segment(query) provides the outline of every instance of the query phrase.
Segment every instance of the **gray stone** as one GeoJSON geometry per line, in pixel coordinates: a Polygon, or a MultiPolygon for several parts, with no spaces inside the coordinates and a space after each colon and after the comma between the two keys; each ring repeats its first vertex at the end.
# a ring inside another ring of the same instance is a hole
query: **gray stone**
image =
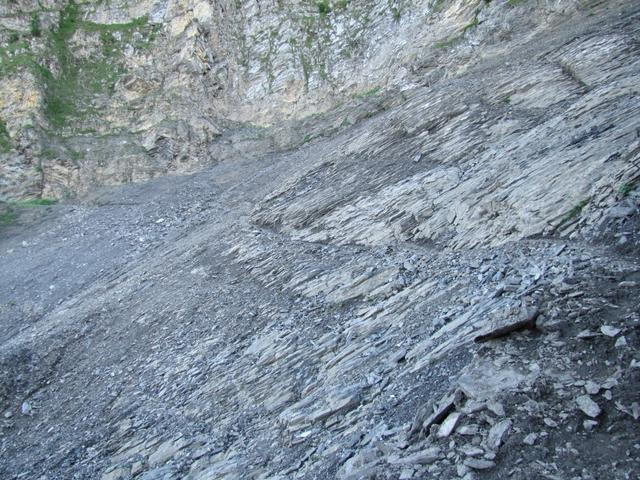
{"type": "Polygon", "coordinates": [[[598,422],[593,420],[584,420],[583,423],[583,427],[586,431],[590,431],[594,429],[598,424],[598,422]]]}
{"type": "Polygon", "coordinates": [[[466,445],[461,449],[465,456],[475,457],[483,455],[485,452],[483,449],[476,446],[470,445],[466,445]]]}
{"type": "Polygon", "coordinates": [[[455,407],[456,402],[462,398],[463,394],[458,389],[455,392],[444,396],[434,407],[432,413],[428,412],[432,409],[428,406],[419,411],[412,424],[410,431],[410,436],[414,435],[422,430],[429,431],[432,425],[442,422],[455,407]]]}
{"type": "Polygon", "coordinates": [[[413,469],[403,468],[400,473],[399,480],[408,480],[414,477],[414,471],[413,469]]]}
{"type": "Polygon", "coordinates": [[[597,403],[593,401],[589,395],[582,395],[576,398],[576,403],[578,406],[578,408],[590,417],[595,418],[601,414],[601,410],[597,403]]]}
{"type": "Polygon", "coordinates": [[[464,464],[472,469],[477,470],[485,470],[493,468],[496,464],[492,461],[483,459],[475,458],[468,458],[464,460],[464,464]]]}
{"type": "Polygon", "coordinates": [[[128,478],[130,473],[129,469],[125,467],[117,467],[105,473],[101,476],[101,480],[124,480],[128,478]]]}
{"type": "Polygon", "coordinates": [[[624,218],[633,215],[636,210],[636,208],[632,206],[617,206],[609,209],[606,215],[611,218],[618,219],[624,218]]]}
{"type": "Polygon", "coordinates": [[[600,385],[590,380],[591,381],[587,381],[584,387],[587,394],[592,395],[596,395],[600,390],[600,385]]]}
{"type": "Polygon", "coordinates": [[[614,337],[620,333],[621,329],[608,325],[602,325],[600,329],[603,334],[610,337],[614,337]]]}
{"type": "Polygon", "coordinates": [[[468,424],[470,425],[465,425],[457,427],[456,433],[460,434],[461,435],[476,435],[479,433],[480,429],[478,425],[476,424],[468,424]]]}
{"type": "Polygon", "coordinates": [[[635,421],[637,287],[617,283],[637,280],[637,217],[607,218],[609,207],[637,206],[638,112],[638,7],[634,1],[484,2],[480,0],[328,2],[124,1],[14,0],[0,5],[0,277],[0,405],[21,417],[2,421],[2,475],[8,478],[99,478],[106,467],[132,465],[131,476],[156,480],[288,479],[336,476],[392,478],[409,469],[415,478],[490,477],[520,478],[632,475],[636,462],[635,421]],[[588,435],[571,412],[574,397],[614,373],[617,383],[608,393],[625,405],[599,421],[596,435],[588,435]],[[538,449],[514,444],[546,419],[560,425],[541,433],[538,449]],[[385,465],[438,445],[443,449],[437,461],[428,455],[413,465],[385,465]],[[78,196],[43,209],[4,200],[78,196]],[[499,463],[499,472],[471,473],[466,457],[499,463]],[[618,448],[599,461],[583,453],[614,443],[618,448]],[[187,446],[176,445],[178,433],[205,437],[187,446]],[[603,322],[624,330],[609,340],[599,329],[603,322]],[[69,106],[58,126],[51,114],[57,102],[69,106]],[[521,317],[537,304],[543,314],[533,322],[521,317]],[[35,417],[20,416],[22,400],[32,404],[35,417]],[[29,24],[40,16],[42,35],[31,35],[29,24]],[[437,400],[459,387],[467,398],[437,400]],[[570,336],[584,328],[596,331],[580,340],[570,336]],[[516,333],[522,322],[541,331],[516,333]],[[14,209],[19,215],[12,224],[3,222],[14,209]],[[515,424],[501,433],[507,414],[515,424]],[[612,348],[626,334],[627,347],[612,348]]]}
{"type": "Polygon", "coordinates": [[[494,401],[489,401],[486,405],[488,410],[495,414],[496,416],[500,417],[505,415],[505,412],[504,407],[500,402],[494,401]]]}
{"type": "Polygon", "coordinates": [[[441,424],[437,434],[438,438],[446,438],[452,433],[456,426],[461,416],[461,412],[451,412],[445,419],[441,424]]]}
{"type": "Polygon", "coordinates": [[[430,464],[441,458],[441,452],[440,448],[436,447],[432,447],[425,449],[396,460],[389,463],[404,465],[420,464],[421,465],[430,464]]]}
{"type": "Polygon", "coordinates": [[[520,313],[520,315],[516,317],[504,318],[498,321],[498,320],[492,322],[477,335],[473,339],[477,342],[482,342],[503,337],[511,333],[523,330],[536,328],[536,320],[540,312],[538,308],[529,308],[520,313]]]}
{"type": "Polygon", "coordinates": [[[614,345],[617,348],[623,348],[628,346],[625,336],[620,336],[616,341],[614,345]]]}
{"type": "Polygon", "coordinates": [[[491,427],[487,436],[486,443],[487,447],[493,450],[497,450],[504,441],[505,437],[511,428],[513,422],[509,419],[504,419],[491,427]]]}
{"type": "Polygon", "coordinates": [[[148,460],[149,466],[154,467],[163,464],[176,455],[181,450],[190,445],[192,442],[183,438],[178,438],[178,439],[166,441],[158,446],[154,453],[149,456],[148,460]]]}

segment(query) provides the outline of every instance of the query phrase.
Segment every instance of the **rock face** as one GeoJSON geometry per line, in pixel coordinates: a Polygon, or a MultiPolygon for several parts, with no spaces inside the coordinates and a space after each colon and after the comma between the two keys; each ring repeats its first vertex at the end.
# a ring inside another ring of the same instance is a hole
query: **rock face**
{"type": "Polygon", "coordinates": [[[640,240],[639,217],[640,9],[635,1],[581,2],[264,2],[30,2],[18,0],[0,6],[3,46],[0,100],[3,199],[39,197],[41,201],[0,203],[0,478],[202,479],[637,478],[640,474],[638,436],[640,240]],[[80,197],[45,207],[41,198],[65,196],[80,197]]]}
{"type": "MultiPolygon", "coordinates": [[[[460,156],[474,157],[475,166],[491,161],[498,172],[502,162],[516,168],[511,159],[550,155],[550,166],[538,165],[542,171],[560,163],[574,169],[577,152],[588,137],[601,136],[604,144],[633,117],[636,62],[633,26],[596,38],[583,37],[545,51],[531,41],[558,34],[556,26],[574,14],[597,17],[598,6],[574,2],[529,5],[479,0],[330,2],[163,0],[93,2],[68,0],[41,2],[15,0],[0,7],[0,169],[0,201],[34,198],[64,198],[83,193],[98,185],[136,182],[168,173],[192,171],[237,154],[253,155],[291,148],[327,131],[314,116],[356,100],[370,100],[369,116],[380,106],[375,100],[385,91],[415,103],[393,116],[399,135],[408,134],[418,140],[406,154],[429,163],[439,138],[425,138],[443,127],[458,128],[466,147],[460,152],[452,142],[441,153],[447,156],[447,167],[440,174],[449,177],[451,195],[456,195],[455,186],[464,182],[457,165],[460,156]],[[595,125],[593,110],[610,101],[624,106],[614,130],[608,118],[595,125]],[[550,130],[573,132],[561,144],[545,144],[550,130]],[[575,109],[568,120],[553,114],[569,105],[575,109]],[[565,159],[556,160],[550,153],[566,148],[565,159]],[[495,160],[496,151],[510,152],[495,160]],[[512,62],[501,63],[507,53],[512,62]]],[[[479,206],[486,215],[499,215],[494,198],[479,206]]],[[[574,206],[588,198],[580,183],[572,191],[574,206]]],[[[638,152],[616,151],[618,164],[638,152]]],[[[602,158],[602,151],[591,151],[593,169],[602,158]]],[[[357,121],[346,114],[333,128],[357,121]]],[[[616,137],[615,141],[628,147],[630,138],[616,137]]],[[[530,201],[524,185],[522,197],[510,201],[530,201]]],[[[615,165],[601,174],[619,173],[615,165]]],[[[540,219],[528,217],[522,220],[534,224],[540,219]]],[[[415,178],[419,185],[431,179],[415,178]]],[[[579,170],[590,179],[592,172],[579,170]]]]}

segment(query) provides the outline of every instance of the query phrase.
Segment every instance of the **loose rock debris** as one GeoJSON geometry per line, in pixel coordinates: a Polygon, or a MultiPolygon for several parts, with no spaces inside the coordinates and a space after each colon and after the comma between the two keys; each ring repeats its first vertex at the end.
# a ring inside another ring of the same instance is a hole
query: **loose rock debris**
{"type": "MultiPolygon", "coordinates": [[[[238,155],[197,174],[90,192],[88,197],[52,207],[32,222],[22,218],[0,236],[0,478],[146,479],[474,479],[632,479],[640,477],[639,405],[640,355],[638,192],[635,186],[637,142],[638,11],[634,2],[590,3],[596,18],[583,11],[544,22],[518,45],[485,64],[443,71],[443,79],[426,81],[418,67],[415,85],[392,99],[382,111],[293,150],[251,159],[238,155]]],[[[438,54],[476,56],[470,43],[438,54]]]]}

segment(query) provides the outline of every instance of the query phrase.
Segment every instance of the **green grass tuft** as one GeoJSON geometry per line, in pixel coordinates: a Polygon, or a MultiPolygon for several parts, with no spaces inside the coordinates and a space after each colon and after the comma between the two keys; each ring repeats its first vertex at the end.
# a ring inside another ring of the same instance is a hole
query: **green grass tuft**
{"type": "Polygon", "coordinates": [[[79,16],[79,8],[74,0],[70,0],[66,6],[61,12],[57,31],[55,37],[56,41],[66,41],[71,38],[78,26],[79,16]]]}
{"type": "Polygon", "coordinates": [[[57,200],[53,199],[43,198],[35,198],[37,199],[32,199],[19,201],[15,202],[16,205],[21,206],[48,206],[56,204],[57,200]]]}
{"type": "Polygon", "coordinates": [[[625,197],[638,186],[635,182],[631,183],[624,183],[618,187],[618,192],[623,196],[621,197],[625,197]]]}
{"type": "Polygon", "coordinates": [[[463,28],[463,33],[465,33],[469,30],[479,25],[479,21],[476,15],[472,21],[463,28]]]}
{"type": "Polygon", "coordinates": [[[83,21],[79,23],[79,27],[86,31],[93,32],[111,32],[118,31],[133,30],[144,27],[148,24],[148,14],[134,19],[130,22],[125,23],[101,24],[83,21]]]}
{"type": "Polygon", "coordinates": [[[337,10],[346,10],[348,6],[349,2],[349,0],[338,0],[334,2],[334,8],[337,10]]]}
{"type": "Polygon", "coordinates": [[[318,0],[316,3],[318,10],[319,14],[322,15],[326,15],[331,12],[331,8],[328,0],[318,0]]]}
{"type": "Polygon", "coordinates": [[[441,49],[448,49],[460,43],[462,39],[462,35],[458,36],[457,36],[434,43],[434,48],[441,49]]]}
{"type": "Polygon", "coordinates": [[[79,12],[78,6],[74,1],[70,0],[66,7],[61,12],[58,28],[51,33],[51,47],[60,67],[60,74],[56,77],[48,70],[42,67],[38,69],[45,83],[44,113],[50,124],[55,127],[63,127],[67,122],[68,118],[75,115],[76,111],[75,101],[78,93],[78,73],[73,56],[69,50],[67,43],[77,28],[78,24],[79,12]]]}
{"type": "Polygon", "coordinates": [[[0,118],[0,152],[8,152],[11,148],[11,144],[9,135],[4,120],[0,118]]]}
{"type": "MultiPolygon", "coordinates": [[[[128,43],[139,49],[149,49],[161,26],[149,24],[147,16],[138,17],[127,23],[111,24],[100,24],[81,20],[78,0],[64,0],[57,25],[44,29],[41,22],[41,14],[36,13],[30,14],[30,29],[32,37],[42,37],[43,52],[31,51],[29,42],[23,41],[16,32],[14,42],[0,47],[0,78],[25,68],[38,78],[43,87],[43,114],[49,125],[55,129],[66,127],[79,128],[86,117],[99,114],[95,107],[95,95],[112,95],[116,81],[124,71],[123,47],[128,43]],[[69,41],[78,29],[88,32],[98,32],[102,49],[95,55],[87,59],[77,59],[71,51],[69,41]],[[49,65],[56,65],[56,69],[50,69],[49,65]]],[[[0,152],[7,149],[9,144],[9,137],[0,128],[0,152]]]]}
{"type": "Polygon", "coordinates": [[[565,223],[570,220],[579,216],[584,208],[589,202],[590,199],[586,199],[581,201],[577,204],[570,210],[566,213],[562,219],[561,224],[565,223]]]}
{"type": "Polygon", "coordinates": [[[11,209],[7,209],[7,210],[1,213],[0,214],[0,226],[4,226],[9,224],[13,222],[16,219],[17,215],[11,209]]]}
{"type": "Polygon", "coordinates": [[[381,91],[381,87],[377,86],[370,89],[364,92],[355,95],[355,98],[359,99],[363,99],[371,97],[376,95],[381,91]]]}
{"type": "Polygon", "coordinates": [[[33,37],[40,37],[42,32],[41,31],[39,15],[38,14],[34,12],[31,16],[30,23],[30,32],[33,37]]]}

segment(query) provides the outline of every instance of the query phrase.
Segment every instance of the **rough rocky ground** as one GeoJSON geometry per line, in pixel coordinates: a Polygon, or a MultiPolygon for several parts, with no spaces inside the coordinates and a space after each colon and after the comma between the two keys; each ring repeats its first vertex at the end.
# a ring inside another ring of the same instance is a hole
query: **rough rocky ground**
{"type": "Polygon", "coordinates": [[[481,59],[453,79],[434,82],[417,72],[415,86],[360,98],[309,122],[309,141],[293,150],[249,158],[241,153],[193,176],[160,178],[145,184],[97,190],[80,200],[48,207],[17,207],[18,219],[0,229],[0,478],[173,479],[408,478],[632,479],[640,477],[639,257],[639,10],[633,2],[606,2],[594,7],[596,15],[568,18],[534,34],[518,48],[481,59]]]}

